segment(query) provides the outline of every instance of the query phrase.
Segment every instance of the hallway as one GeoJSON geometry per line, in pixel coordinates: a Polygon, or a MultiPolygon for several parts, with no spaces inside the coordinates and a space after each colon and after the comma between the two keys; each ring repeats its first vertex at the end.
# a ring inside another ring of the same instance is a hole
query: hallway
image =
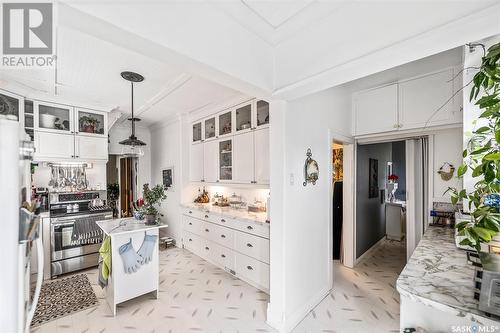
{"type": "Polygon", "coordinates": [[[342,333],[373,332],[377,333],[388,332],[399,332],[399,295],[395,287],[398,276],[405,264],[405,242],[386,241],[370,256],[364,259],[353,269],[346,268],[337,261],[334,265],[334,287],[332,292],[294,329],[293,333],[333,332],[342,333]]]}

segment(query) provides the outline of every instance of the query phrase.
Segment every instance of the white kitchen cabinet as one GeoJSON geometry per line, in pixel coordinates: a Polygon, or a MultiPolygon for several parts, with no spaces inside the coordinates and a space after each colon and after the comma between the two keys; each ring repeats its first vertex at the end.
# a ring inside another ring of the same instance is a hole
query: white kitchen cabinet
{"type": "Polygon", "coordinates": [[[353,95],[354,120],[355,124],[355,135],[362,135],[385,132],[396,130],[398,127],[398,84],[392,84],[386,86],[365,91],[360,92],[353,95]]]}
{"type": "Polygon", "coordinates": [[[203,120],[204,135],[203,137],[205,141],[216,139],[217,127],[216,121],[216,117],[212,116],[203,120]]]}
{"type": "Polygon", "coordinates": [[[234,165],[234,171],[233,182],[247,184],[255,182],[254,163],[254,132],[252,131],[244,133],[233,136],[234,160],[233,167],[234,165]]]}
{"type": "Polygon", "coordinates": [[[253,126],[255,128],[260,128],[269,127],[270,116],[269,109],[269,103],[263,100],[259,100],[255,102],[255,107],[254,120],[255,122],[253,126]]]}
{"type": "Polygon", "coordinates": [[[218,165],[219,173],[218,181],[225,182],[233,182],[233,139],[226,139],[218,141],[219,145],[218,150],[218,155],[219,161],[218,165]]]}
{"type": "Polygon", "coordinates": [[[252,102],[248,102],[236,107],[235,112],[235,133],[240,133],[247,132],[252,130],[254,121],[253,119],[254,113],[253,109],[255,104],[252,102]]]}
{"type": "Polygon", "coordinates": [[[75,132],[74,119],[74,107],[66,105],[59,104],[40,101],[34,101],[34,122],[35,130],[47,132],[67,134],[72,134],[75,132]]]}
{"type": "Polygon", "coordinates": [[[107,113],[105,112],[81,108],[75,108],[75,133],[81,136],[100,137],[108,138],[108,122],[107,113]]]}
{"type": "Polygon", "coordinates": [[[198,122],[193,123],[192,128],[192,142],[195,143],[202,142],[202,127],[203,123],[202,121],[198,121],[198,122]]]}
{"type": "Polygon", "coordinates": [[[254,181],[258,184],[270,184],[270,153],[269,132],[269,128],[257,129],[259,130],[254,131],[254,149],[255,153],[254,157],[255,167],[255,177],[254,181]]]}
{"type": "Polygon", "coordinates": [[[96,137],[76,135],[75,138],[75,158],[83,160],[108,160],[108,139],[104,137],[96,137]]]}
{"type": "Polygon", "coordinates": [[[454,110],[454,103],[450,102],[446,103],[453,94],[453,68],[442,71],[399,83],[399,129],[409,129],[448,124],[452,123],[454,118],[457,118],[455,122],[460,122],[461,115],[458,117],[455,116],[461,112],[458,110],[454,110]],[[438,111],[441,106],[442,108],[438,111]]]}
{"type": "Polygon", "coordinates": [[[206,142],[202,145],[204,150],[202,163],[203,167],[203,178],[205,182],[216,182],[218,179],[218,150],[219,144],[217,140],[213,141],[206,142]]]}
{"type": "Polygon", "coordinates": [[[190,150],[190,159],[189,163],[190,169],[190,180],[198,182],[203,181],[204,177],[203,171],[204,161],[204,146],[201,142],[196,144],[191,145],[190,150]]]}
{"type": "Polygon", "coordinates": [[[217,114],[217,125],[218,137],[228,136],[233,134],[234,130],[234,113],[232,109],[228,110],[226,110],[221,112],[217,114]]]}
{"type": "Polygon", "coordinates": [[[15,117],[20,123],[23,127],[23,119],[24,99],[22,96],[8,92],[9,91],[0,90],[0,115],[15,117]]]}
{"type": "Polygon", "coordinates": [[[75,158],[75,142],[73,134],[64,134],[40,131],[35,131],[35,148],[34,161],[49,161],[61,159],[66,160],[75,158]]]}

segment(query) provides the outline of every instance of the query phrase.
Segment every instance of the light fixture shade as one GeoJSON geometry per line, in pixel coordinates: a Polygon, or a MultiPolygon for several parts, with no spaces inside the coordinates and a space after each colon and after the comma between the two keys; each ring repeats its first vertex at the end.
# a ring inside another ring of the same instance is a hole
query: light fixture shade
{"type": "MultiPolygon", "coordinates": [[[[145,79],[142,75],[132,72],[122,72],[121,75],[127,81],[131,82],[131,118],[128,119],[131,121],[131,134],[128,138],[124,140],[119,142],[119,144],[130,147],[130,149],[122,149],[125,150],[130,150],[130,155],[131,154],[137,155],[137,149],[134,147],[146,146],[146,143],[138,139],[135,135],[135,122],[141,119],[134,117],[134,83],[141,82],[145,79]]],[[[145,155],[141,148],[142,155],[139,156],[145,155]]],[[[125,154],[129,155],[129,153],[125,154]]]]}
{"type": "Polygon", "coordinates": [[[119,144],[131,146],[146,146],[146,143],[138,139],[133,135],[132,134],[129,138],[119,142],[119,144]]]}
{"type": "Polygon", "coordinates": [[[143,149],[141,147],[143,146],[136,146],[124,145],[122,148],[121,152],[121,156],[126,157],[141,157],[145,155],[145,153],[143,149]]]}

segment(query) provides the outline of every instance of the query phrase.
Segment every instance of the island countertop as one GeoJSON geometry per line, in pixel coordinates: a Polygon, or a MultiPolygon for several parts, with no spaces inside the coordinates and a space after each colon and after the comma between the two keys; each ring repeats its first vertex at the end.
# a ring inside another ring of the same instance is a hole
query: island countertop
{"type": "Polygon", "coordinates": [[[164,228],[168,226],[167,224],[146,225],[144,220],[137,220],[131,217],[123,218],[108,220],[97,221],[96,223],[103,231],[107,235],[115,235],[128,233],[142,231],[146,231],[160,228],[164,228]]]}
{"type": "Polygon", "coordinates": [[[269,223],[266,223],[267,213],[263,212],[257,213],[252,212],[248,212],[246,208],[244,209],[237,209],[229,207],[223,207],[215,206],[210,203],[203,204],[195,203],[184,203],[180,205],[185,208],[206,212],[236,219],[245,220],[258,223],[269,226],[269,223]]]}
{"type": "Polygon", "coordinates": [[[397,289],[400,294],[415,301],[458,316],[478,319],[486,317],[484,313],[477,308],[477,303],[474,299],[474,267],[467,262],[466,251],[456,248],[453,229],[429,226],[399,277],[397,281],[397,289]]]}

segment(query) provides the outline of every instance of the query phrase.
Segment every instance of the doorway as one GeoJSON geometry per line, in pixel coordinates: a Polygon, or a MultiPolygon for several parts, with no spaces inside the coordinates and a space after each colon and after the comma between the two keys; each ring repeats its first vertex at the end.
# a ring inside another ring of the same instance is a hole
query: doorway
{"type": "Polygon", "coordinates": [[[138,157],[121,157],[119,160],[120,186],[120,211],[122,217],[129,217],[133,216],[134,205],[138,197],[137,196],[138,191],[137,187],[138,181],[137,182],[138,161],[138,157]]]}
{"type": "Polygon", "coordinates": [[[332,256],[333,260],[338,260],[342,261],[342,240],[343,218],[343,174],[344,176],[343,167],[343,145],[339,143],[334,142],[332,146],[332,173],[333,189],[332,208],[333,242],[332,240],[333,246],[332,256]]]}

